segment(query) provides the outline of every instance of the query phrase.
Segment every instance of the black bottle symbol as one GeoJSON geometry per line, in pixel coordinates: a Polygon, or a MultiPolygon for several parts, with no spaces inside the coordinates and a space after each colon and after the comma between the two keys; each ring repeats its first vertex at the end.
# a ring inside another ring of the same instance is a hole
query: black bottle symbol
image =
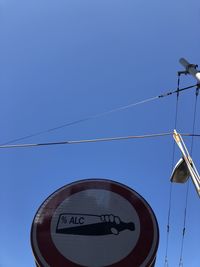
{"type": "Polygon", "coordinates": [[[67,213],[63,213],[65,214],[60,214],[57,225],[56,229],[56,233],[70,235],[76,235],[95,236],[99,236],[112,234],[117,235],[122,231],[127,230],[134,231],[135,229],[135,224],[132,222],[127,222],[129,223],[124,222],[117,216],[111,215],[113,214],[107,215],[99,215],[87,214],[67,213]]]}

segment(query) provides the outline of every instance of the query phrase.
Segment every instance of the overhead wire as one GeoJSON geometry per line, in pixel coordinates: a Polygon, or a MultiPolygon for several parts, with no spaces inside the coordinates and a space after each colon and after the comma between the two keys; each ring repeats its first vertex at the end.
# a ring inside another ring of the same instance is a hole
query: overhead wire
{"type": "MultiPolygon", "coordinates": [[[[170,182],[169,197],[168,209],[167,220],[167,225],[166,242],[165,259],[164,263],[164,267],[168,267],[169,265],[168,255],[169,243],[170,225],[171,214],[172,198],[172,194],[173,184],[174,183],[170,182]]],[[[177,92],[176,102],[175,113],[174,125],[174,129],[176,129],[177,128],[178,112],[179,97],[180,89],[180,72],[178,72],[177,81],[177,88],[176,92],[177,92]]],[[[173,142],[172,156],[171,171],[172,172],[174,164],[175,150],[175,139],[173,142]]]]}
{"type": "MultiPolygon", "coordinates": [[[[41,131],[37,132],[21,137],[10,140],[1,144],[1,145],[5,145],[14,143],[20,141],[21,141],[34,137],[47,133],[48,133],[67,127],[85,122],[108,115],[109,114],[127,109],[131,108],[135,106],[147,103],[153,101],[157,99],[163,98],[171,95],[177,93],[177,89],[175,90],[169,91],[169,92],[158,95],[154,97],[152,97],[136,102],[131,103],[120,107],[116,108],[103,112],[80,119],[65,123],[56,127],[51,128],[41,131]]],[[[194,85],[189,86],[179,89],[179,93],[180,92],[196,87],[196,84],[194,85]]]]}
{"type": "Polygon", "coordinates": [[[196,122],[197,105],[198,101],[197,103],[197,100],[199,93],[200,86],[197,86],[195,95],[196,97],[195,96],[195,101],[194,114],[193,119],[192,134],[193,134],[191,144],[191,155],[193,152],[194,137],[195,126],[196,122]]]}
{"type": "Polygon", "coordinates": [[[80,140],[66,141],[52,142],[42,143],[22,144],[4,145],[0,145],[0,149],[7,148],[17,148],[36,147],[43,146],[62,145],[78,144],[89,143],[105,142],[112,141],[117,141],[124,140],[135,139],[152,138],[166,136],[172,135],[172,132],[167,132],[165,133],[152,134],[144,135],[135,135],[116,137],[103,138],[91,139],[80,140]]]}
{"type": "Polygon", "coordinates": [[[10,144],[15,142],[24,140],[29,138],[38,136],[43,134],[52,132],[60,129],[78,124],[104,116],[115,112],[120,111],[133,107],[137,105],[143,104],[154,100],[158,98],[158,96],[154,97],[153,97],[140,101],[136,102],[126,105],[116,108],[100,113],[86,117],[82,119],[75,120],[67,123],[65,123],[59,126],[55,127],[42,131],[37,132],[20,138],[13,139],[3,144],[3,145],[10,144]]]}
{"type": "MultiPolygon", "coordinates": [[[[90,143],[107,142],[116,141],[120,141],[134,139],[154,138],[168,136],[173,135],[173,132],[167,132],[163,133],[151,134],[141,135],[137,135],[123,136],[117,137],[99,138],[93,139],[73,140],[72,141],[68,140],[55,142],[37,143],[20,144],[0,145],[0,149],[20,148],[37,147],[47,146],[62,145],[68,145],[79,144],[90,143]]],[[[183,133],[180,135],[185,136],[192,137],[192,136],[196,137],[200,137],[200,134],[196,134],[192,135],[191,133],[183,133]]]]}
{"type": "MultiPolygon", "coordinates": [[[[186,225],[187,218],[188,200],[190,184],[188,179],[187,183],[185,199],[185,206],[184,211],[183,226],[181,242],[180,256],[179,261],[179,267],[182,267],[183,265],[183,257],[184,243],[185,239],[186,225]]],[[[194,112],[193,118],[192,131],[192,136],[191,147],[190,151],[191,155],[191,157],[193,152],[194,136],[195,126],[196,120],[197,104],[197,100],[199,93],[199,86],[197,86],[196,91],[195,97],[194,112]]]]}

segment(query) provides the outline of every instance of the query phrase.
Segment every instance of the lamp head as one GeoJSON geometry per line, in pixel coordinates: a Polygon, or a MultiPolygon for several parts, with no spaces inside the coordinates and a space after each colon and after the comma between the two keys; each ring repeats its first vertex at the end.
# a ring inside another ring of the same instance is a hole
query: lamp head
{"type": "Polygon", "coordinates": [[[170,180],[172,181],[170,182],[181,183],[185,183],[188,179],[190,175],[188,168],[184,159],[185,158],[181,158],[177,163],[173,170],[170,180]]]}

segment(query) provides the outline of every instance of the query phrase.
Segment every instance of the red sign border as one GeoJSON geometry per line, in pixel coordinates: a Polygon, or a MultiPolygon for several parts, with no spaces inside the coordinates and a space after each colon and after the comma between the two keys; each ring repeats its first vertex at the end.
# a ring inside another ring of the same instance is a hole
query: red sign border
{"type": "Polygon", "coordinates": [[[140,236],[136,245],[129,255],[120,261],[106,267],[127,267],[140,266],[147,258],[152,248],[153,243],[155,247],[153,249],[152,254],[146,266],[151,266],[155,259],[159,241],[159,235],[158,224],[154,212],[144,198],[131,188],[118,182],[106,179],[87,179],[85,180],[80,180],[64,186],[57,190],[48,197],[39,208],[32,223],[31,234],[31,242],[33,253],[37,263],[40,267],[44,267],[37,253],[33,239],[34,228],[36,227],[36,237],[38,249],[43,258],[44,261],[52,267],[81,267],[81,265],[74,263],[67,259],[58,251],[53,242],[51,236],[51,220],[55,210],[65,199],[75,193],[90,189],[101,189],[110,191],[118,194],[125,198],[131,204],[138,214],[140,222],[140,236]],[[42,223],[38,223],[38,213],[43,213],[45,216],[42,223]],[[44,237],[41,233],[45,232],[50,234],[44,237]]]}

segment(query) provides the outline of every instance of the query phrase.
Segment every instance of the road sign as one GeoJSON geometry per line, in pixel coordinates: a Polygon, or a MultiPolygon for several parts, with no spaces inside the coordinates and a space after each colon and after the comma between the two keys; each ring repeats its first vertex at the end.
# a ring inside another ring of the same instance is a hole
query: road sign
{"type": "Polygon", "coordinates": [[[59,189],[46,199],[37,212],[33,221],[31,232],[31,243],[36,262],[39,267],[79,267],[84,266],[91,267],[142,267],[153,266],[157,252],[159,235],[157,222],[154,214],[151,208],[148,204],[138,193],[124,185],[113,181],[101,179],[91,179],[87,180],[82,180],[65,186],[59,189]]]}

